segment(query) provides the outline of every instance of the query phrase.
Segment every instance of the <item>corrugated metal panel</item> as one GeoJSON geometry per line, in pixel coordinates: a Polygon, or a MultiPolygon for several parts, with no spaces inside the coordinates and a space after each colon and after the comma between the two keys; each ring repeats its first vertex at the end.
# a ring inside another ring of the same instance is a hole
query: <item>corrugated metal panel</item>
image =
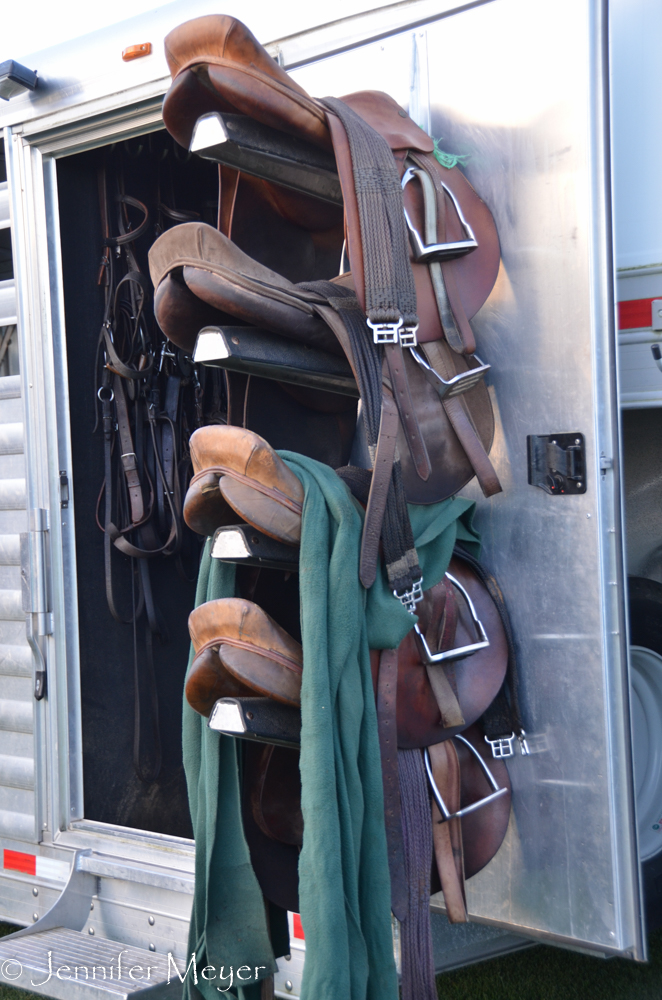
{"type": "MultiPolygon", "coordinates": [[[[35,842],[35,801],[34,704],[32,689],[33,660],[25,637],[25,617],[22,607],[20,568],[20,533],[27,530],[25,469],[23,453],[23,419],[20,376],[14,375],[0,378],[0,689],[2,696],[0,700],[0,836],[14,840],[35,842]]],[[[0,226],[2,217],[2,206],[0,193],[0,226]]],[[[2,290],[0,286],[0,318],[2,290]]]]}

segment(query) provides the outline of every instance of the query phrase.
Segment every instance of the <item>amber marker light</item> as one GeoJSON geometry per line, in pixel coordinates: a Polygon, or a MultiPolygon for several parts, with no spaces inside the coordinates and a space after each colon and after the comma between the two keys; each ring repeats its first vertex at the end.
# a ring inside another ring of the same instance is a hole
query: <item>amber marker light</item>
{"type": "Polygon", "coordinates": [[[151,54],[152,50],[152,44],[148,42],[148,43],[137,44],[129,46],[122,51],[122,59],[127,62],[151,54]]]}

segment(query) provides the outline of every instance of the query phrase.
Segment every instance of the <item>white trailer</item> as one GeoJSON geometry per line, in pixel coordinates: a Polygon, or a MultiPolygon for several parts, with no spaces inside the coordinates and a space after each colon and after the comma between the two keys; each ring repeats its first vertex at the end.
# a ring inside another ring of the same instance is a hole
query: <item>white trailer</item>
{"type": "MultiPolygon", "coordinates": [[[[248,2],[222,7],[246,22],[274,56],[313,96],[340,95],[362,89],[386,90],[449,152],[462,155],[465,172],[495,216],[504,259],[495,290],[474,321],[481,357],[490,364],[498,428],[492,456],[505,492],[489,501],[475,494],[487,563],[499,578],[512,616],[519,650],[530,755],[509,760],[514,806],[507,838],[493,861],[466,885],[471,925],[450,926],[443,915],[443,896],[433,898],[436,967],[448,969],[541,941],[608,956],[647,957],[636,810],[651,920],[662,914],[662,892],[655,882],[662,867],[662,648],[640,648],[633,659],[637,781],[633,769],[626,572],[662,583],[662,506],[656,493],[662,469],[656,446],[662,379],[649,347],[662,339],[662,316],[640,302],[662,300],[662,203],[654,187],[657,134],[641,98],[654,74],[662,14],[650,0],[561,0],[553,5],[522,0],[409,0],[369,10],[360,0],[325,21],[318,8],[248,2]],[[553,496],[529,483],[527,436],[577,433],[585,441],[586,493],[553,496]],[[621,307],[620,347],[624,434],[620,435],[615,280],[618,273],[618,300],[640,303],[621,307]],[[627,524],[620,499],[626,482],[627,524]]],[[[193,887],[194,845],[169,815],[146,828],[124,816],[153,815],[134,789],[132,804],[120,803],[103,747],[121,739],[113,692],[124,665],[91,607],[83,518],[89,515],[77,398],[92,374],[78,365],[85,333],[73,244],[91,252],[91,272],[98,266],[90,152],[162,132],[161,102],[170,82],[161,44],[166,33],[184,20],[221,9],[209,0],[176,3],[38,54],[0,53],[38,72],[38,85],[0,105],[7,177],[0,182],[0,249],[12,248],[13,272],[0,272],[0,848],[0,917],[25,927],[0,943],[0,975],[24,988],[61,998],[179,990],[169,955],[183,968],[193,887]],[[94,705],[85,687],[92,633],[100,656],[107,650],[108,685],[94,705]],[[87,968],[78,977],[49,970],[48,952],[63,966],[87,968]],[[130,45],[145,45],[146,56],[123,63],[122,52],[130,45]]],[[[293,916],[291,959],[280,961],[277,995],[297,996],[305,945],[293,916]]],[[[181,786],[171,802],[181,809],[181,786]]]]}

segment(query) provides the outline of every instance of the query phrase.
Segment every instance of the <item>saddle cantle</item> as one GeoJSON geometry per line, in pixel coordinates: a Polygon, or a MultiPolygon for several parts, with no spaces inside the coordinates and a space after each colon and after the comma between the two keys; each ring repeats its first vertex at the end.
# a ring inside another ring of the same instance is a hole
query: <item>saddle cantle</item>
{"type": "Polygon", "coordinates": [[[304,496],[301,482],[264,439],[250,430],[223,425],[207,425],[196,430],[190,438],[190,450],[194,472],[184,503],[184,517],[188,526],[201,534],[210,535],[220,526],[237,523],[237,514],[243,518],[245,508],[252,513],[254,526],[270,536],[287,544],[297,545],[300,538],[301,513],[304,496]]]}
{"type": "Polygon", "coordinates": [[[224,687],[233,688],[232,696],[258,693],[289,705],[299,706],[300,702],[302,647],[260,608],[252,602],[236,598],[224,598],[200,605],[189,616],[189,631],[196,654],[187,677],[185,693],[190,705],[201,714],[208,715],[218,697],[216,691],[224,687]]]}

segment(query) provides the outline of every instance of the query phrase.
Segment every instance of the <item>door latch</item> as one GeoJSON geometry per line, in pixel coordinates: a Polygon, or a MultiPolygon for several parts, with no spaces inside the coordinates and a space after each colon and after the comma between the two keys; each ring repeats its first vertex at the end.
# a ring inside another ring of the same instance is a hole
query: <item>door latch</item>
{"type": "Polygon", "coordinates": [[[539,487],[550,495],[573,494],[582,494],[586,492],[586,464],[584,435],[580,433],[564,433],[545,435],[528,435],[527,440],[528,464],[528,484],[539,487]]]}

